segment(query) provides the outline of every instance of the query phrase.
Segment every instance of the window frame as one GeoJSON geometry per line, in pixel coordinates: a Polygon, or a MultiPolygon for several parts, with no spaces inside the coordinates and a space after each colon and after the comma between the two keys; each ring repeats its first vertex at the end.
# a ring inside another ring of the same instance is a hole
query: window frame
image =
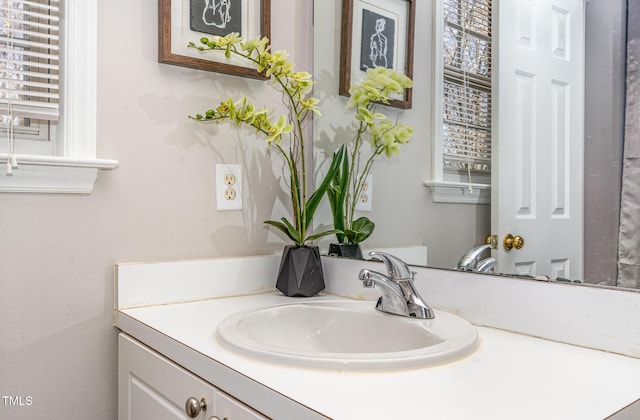
{"type": "MultiPolygon", "coordinates": [[[[61,20],[61,94],[60,119],[56,125],[51,126],[51,141],[53,145],[51,154],[44,154],[24,152],[15,154],[19,167],[13,171],[13,177],[0,172],[0,192],[61,193],[91,193],[99,171],[118,168],[118,160],[96,158],[97,133],[96,129],[97,109],[97,0],[66,0],[62,6],[64,16],[61,20]]],[[[0,163],[7,164],[8,153],[0,153],[0,163]]]]}
{"type": "Polygon", "coordinates": [[[444,18],[444,0],[435,0],[433,8],[433,35],[434,39],[433,52],[433,77],[432,96],[433,100],[432,165],[431,180],[424,181],[424,185],[431,189],[432,201],[440,203],[476,204],[491,204],[491,186],[489,178],[489,183],[461,181],[452,174],[445,174],[443,162],[443,136],[442,123],[443,119],[444,73],[444,55],[443,40],[445,23],[444,18]]]}

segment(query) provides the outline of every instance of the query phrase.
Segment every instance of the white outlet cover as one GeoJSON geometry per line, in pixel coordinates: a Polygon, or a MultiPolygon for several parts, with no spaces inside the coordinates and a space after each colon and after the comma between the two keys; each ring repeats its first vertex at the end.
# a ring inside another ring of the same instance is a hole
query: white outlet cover
{"type": "Polygon", "coordinates": [[[215,167],[216,172],[215,177],[216,203],[216,207],[218,211],[237,210],[242,210],[243,206],[242,181],[242,166],[238,164],[216,164],[215,167]],[[225,176],[230,174],[235,177],[235,182],[231,187],[225,183],[225,176]],[[235,198],[230,201],[225,193],[230,188],[235,191],[235,198]]]}
{"type": "Polygon", "coordinates": [[[359,198],[356,204],[355,209],[357,211],[372,212],[373,184],[373,175],[369,174],[365,180],[365,185],[362,190],[359,198]]]}

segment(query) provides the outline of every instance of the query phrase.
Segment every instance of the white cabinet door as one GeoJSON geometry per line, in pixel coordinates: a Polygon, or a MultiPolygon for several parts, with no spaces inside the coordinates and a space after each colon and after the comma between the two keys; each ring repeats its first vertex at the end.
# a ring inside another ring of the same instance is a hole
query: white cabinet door
{"type": "MultiPolygon", "coordinates": [[[[185,410],[185,404],[188,398],[193,397],[199,401],[204,398],[206,404],[213,405],[215,391],[212,386],[155,353],[139,343],[126,336],[120,334],[119,338],[118,375],[118,416],[119,420],[161,420],[190,419],[185,410]]],[[[195,418],[201,420],[205,420],[212,416],[212,409],[208,407],[195,418]]]]}
{"type": "Polygon", "coordinates": [[[189,398],[194,398],[198,401],[203,401],[205,406],[195,418],[199,420],[263,420],[268,419],[236,399],[228,395],[145,346],[124,334],[119,334],[118,370],[118,420],[186,420],[190,419],[185,410],[185,404],[189,398]]]}

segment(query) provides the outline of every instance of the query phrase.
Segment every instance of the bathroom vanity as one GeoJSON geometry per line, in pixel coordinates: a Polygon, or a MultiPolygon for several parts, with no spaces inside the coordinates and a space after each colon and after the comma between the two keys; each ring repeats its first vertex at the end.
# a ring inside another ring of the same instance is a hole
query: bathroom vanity
{"type": "Polygon", "coordinates": [[[125,264],[117,266],[115,325],[119,330],[119,419],[168,418],[189,418],[184,409],[188,400],[197,419],[346,419],[369,418],[498,419],[575,419],[634,418],[634,402],[640,398],[637,380],[640,375],[640,359],[630,356],[639,354],[640,340],[628,341],[638,331],[632,319],[614,328],[610,319],[599,319],[590,326],[581,325],[603,305],[612,307],[608,314],[640,307],[640,296],[570,286],[560,291],[563,307],[555,307],[554,299],[545,295],[545,289],[559,286],[483,275],[417,268],[416,284],[424,298],[435,308],[461,316],[475,325],[481,342],[473,352],[456,360],[420,367],[371,369],[307,366],[304,360],[283,360],[249,354],[226,346],[216,335],[217,326],[230,316],[241,312],[294,302],[315,302],[367,300],[374,312],[376,289],[364,289],[356,277],[360,268],[382,269],[378,263],[323,258],[327,289],[321,296],[305,299],[285,297],[273,289],[273,279],[280,258],[268,256],[151,264],[125,264]],[[539,300],[547,303],[538,313],[530,313],[524,300],[535,306],[539,300]],[[595,302],[590,302],[591,292],[606,294],[595,302]],[[499,298],[504,288],[512,299],[499,298]],[[608,333],[600,335],[601,321],[608,333]],[[502,314],[511,311],[512,315],[504,320],[502,314]],[[207,407],[195,414],[202,403],[207,407]]]}

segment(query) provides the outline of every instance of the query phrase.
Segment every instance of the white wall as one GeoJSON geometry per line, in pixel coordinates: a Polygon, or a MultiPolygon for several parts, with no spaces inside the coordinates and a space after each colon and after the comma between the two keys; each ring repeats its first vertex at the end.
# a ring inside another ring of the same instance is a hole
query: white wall
{"type": "MultiPolygon", "coordinates": [[[[280,215],[286,208],[287,197],[279,190],[280,163],[271,164],[261,139],[225,126],[205,129],[186,118],[231,95],[248,95],[260,103],[272,98],[264,82],[172,66],[157,64],[157,0],[111,0],[98,2],[98,67],[98,157],[119,159],[120,169],[100,174],[93,194],[85,196],[0,194],[0,395],[32,397],[32,406],[6,407],[0,398],[0,419],[116,419],[116,335],[112,322],[114,264],[121,262],[169,260],[279,252],[284,239],[266,228],[261,221],[280,215]],[[215,163],[251,164],[253,169],[245,175],[246,211],[222,213],[215,210],[213,176],[215,163]]],[[[311,0],[272,0],[272,38],[274,49],[289,50],[300,69],[311,70],[311,0]]]]}

